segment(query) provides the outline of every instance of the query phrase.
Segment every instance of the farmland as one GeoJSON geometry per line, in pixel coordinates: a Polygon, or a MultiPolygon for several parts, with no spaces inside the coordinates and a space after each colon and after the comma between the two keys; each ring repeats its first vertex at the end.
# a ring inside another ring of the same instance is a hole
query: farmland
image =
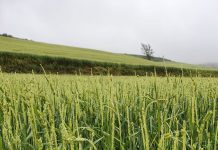
{"type": "Polygon", "coordinates": [[[98,75],[106,75],[110,73],[114,75],[144,75],[148,74],[150,75],[156,72],[156,74],[161,76],[166,75],[166,69],[168,74],[179,76],[181,75],[188,76],[192,75],[213,76],[218,76],[218,71],[217,69],[202,67],[196,65],[192,65],[186,64],[170,61],[165,61],[161,60],[157,61],[151,61],[140,57],[122,54],[111,53],[102,51],[74,47],[59,45],[50,44],[21,39],[17,38],[13,38],[0,36],[0,66],[2,71],[9,73],[13,72],[22,73],[43,73],[40,64],[42,64],[46,71],[50,73],[57,74],[55,73],[64,74],[74,74],[91,75],[89,74],[98,75]]]}
{"type": "Polygon", "coordinates": [[[175,150],[182,149],[205,149],[216,150],[218,142],[218,78],[182,77],[158,77],[154,76],[148,77],[142,77],[132,76],[128,77],[100,76],[82,76],[56,75],[12,74],[0,73],[0,149],[24,149],[28,150],[35,149],[109,149],[171,149],[175,150]]]}
{"type": "MultiPolygon", "coordinates": [[[[38,42],[16,38],[12,38],[0,36],[0,51],[10,52],[17,53],[30,54],[38,56],[62,57],[67,58],[81,60],[85,60],[102,62],[115,63],[119,63],[133,65],[164,65],[161,63],[155,62],[147,60],[141,58],[123,54],[119,54],[108,52],[97,50],[85,48],[83,48],[68,46],[38,42]]],[[[178,63],[175,64],[170,62],[166,65],[173,66],[177,65],[179,64],[178,63]]],[[[182,66],[184,64],[180,64],[178,65],[182,66]]]]}
{"type": "Polygon", "coordinates": [[[0,0],[0,150],[218,150],[218,41],[218,17],[218,0],[201,1],[195,0],[170,1],[152,0],[94,0],[90,1],[82,0],[0,0]]]}

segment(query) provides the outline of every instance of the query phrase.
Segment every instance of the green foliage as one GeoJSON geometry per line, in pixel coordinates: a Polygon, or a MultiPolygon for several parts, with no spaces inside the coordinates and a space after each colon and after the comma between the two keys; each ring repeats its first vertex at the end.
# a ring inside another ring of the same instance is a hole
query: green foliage
{"type": "Polygon", "coordinates": [[[21,149],[25,150],[36,149],[70,149],[74,150],[85,149],[170,149],[176,150],[181,149],[216,149],[218,129],[217,115],[218,103],[218,78],[202,78],[196,77],[192,78],[176,77],[139,77],[135,76],[129,77],[95,76],[43,75],[19,75],[0,73],[0,110],[3,116],[2,125],[0,129],[3,142],[3,149],[21,149]]]}
{"type": "Polygon", "coordinates": [[[0,34],[0,36],[6,37],[13,38],[13,36],[6,33],[2,33],[4,34],[0,34]]]}
{"type": "Polygon", "coordinates": [[[0,137],[0,150],[3,150],[2,139],[1,134],[0,137]]]}

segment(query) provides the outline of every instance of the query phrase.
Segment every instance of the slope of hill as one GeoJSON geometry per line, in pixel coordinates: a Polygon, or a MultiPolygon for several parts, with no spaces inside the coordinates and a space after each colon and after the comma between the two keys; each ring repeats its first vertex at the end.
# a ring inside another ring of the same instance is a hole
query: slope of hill
{"type": "MultiPolygon", "coordinates": [[[[151,60],[157,62],[163,62],[163,59],[165,62],[169,62],[173,63],[173,61],[168,59],[163,58],[165,59],[161,58],[162,57],[151,57],[151,60]]],[[[132,54],[124,54],[127,55],[132,56],[144,59],[147,59],[146,56],[142,55],[132,54]]]]}
{"type": "MultiPolygon", "coordinates": [[[[97,50],[89,49],[74,47],[60,45],[50,44],[21,39],[17,38],[13,38],[0,36],[0,51],[4,51],[11,52],[28,54],[49,56],[62,57],[74,59],[78,59],[94,61],[117,63],[135,65],[156,65],[160,66],[164,65],[163,63],[159,61],[160,62],[150,61],[143,58],[137,57],[133,55],[118,54],[102,51],[97,50]]],[[[175,67],[182,67],[182,65],[186,67],[191,67],[192,65],[178,63],[172,62],[165,62],[165,65],[175,67]]],[[[195,67],[197,66],[192,66],[195,67]]]]}
{"type": "Polygon", "coordinates": [[[201,66],[206,67],[218,68],[218,63],[216,62],[212,63],[206,63],[201,65],[201,66]]]}
{"type": "Polygon", "coordinates": [[[130,56],[128,56],[120,54],[116,54],[108,52],[101,51],[82,48],[74,47],[59,45],[37,42],[15,38],[12,38],[0,36],[0,51],[5,51],[12,52],[29,54],[40,55],[50,56],[63,57],[75,59],[81,59],[95,61],[112,62],[117,63],[136,64],[134,65],[144,64],[142,65],[152,64],[153,62],[146,60],[130,56]]]}
{"type": "Polygon", "coordinates": [[[138,74],[142,75],[148,72],[154,72],[155,69],[159,74],[164,74],[166,69],[173,74],[177,74],[181,73],[181,68],[185,68],[187,73],[197,68],[199,70],[206,70],[203,67],[169,61],[162,62],[158,59],[160,61],[150,61],[140,57],[132,55],[118,54],[96,50],[74,47],[60,45],[50,44],[28,40],[23,39],[0,36],[0,64],[1,68],[7,72],[30,72],[30,70],[37,70],[37,72],[40,72],[39,64],[42,64],[47,67],[45,69],[51,72],[71,73],[80,71],[85,74],[90,73],[90,69],[98,74],[106,74],[109,69],[113,74],[124,75],[129,75],[138,74]]]}

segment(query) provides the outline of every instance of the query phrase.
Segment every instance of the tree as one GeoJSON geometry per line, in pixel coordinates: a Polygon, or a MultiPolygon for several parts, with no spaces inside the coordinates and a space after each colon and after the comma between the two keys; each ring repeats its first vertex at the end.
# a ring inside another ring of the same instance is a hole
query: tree
{"type": "Polygon", "coordinates": [[[152,56],[154,52],[153,49],[152,49],[150,44],[145,44],[141,43],[141,48],[143,53],[146,57],[147,59],[151,60],[152,56]]]}
{"type": "Polygon", "coordinates": [[[0,36],[9,37],[11,37],[12,39],[13,36],[6,33],[2,33],[4,34],[0,34],[0,36]]]}

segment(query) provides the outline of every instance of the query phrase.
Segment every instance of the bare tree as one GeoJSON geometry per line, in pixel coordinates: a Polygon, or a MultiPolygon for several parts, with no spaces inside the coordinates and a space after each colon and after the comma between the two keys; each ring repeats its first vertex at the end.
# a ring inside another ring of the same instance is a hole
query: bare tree
{"type": "Polygon", "coordinates": [[[143,53],[146,57],[147,59],[151,60],[152,56],[154,52],[153,49],[152,49],[150,44],[145,44],[141,43],[141,49],[143,53]]]}

